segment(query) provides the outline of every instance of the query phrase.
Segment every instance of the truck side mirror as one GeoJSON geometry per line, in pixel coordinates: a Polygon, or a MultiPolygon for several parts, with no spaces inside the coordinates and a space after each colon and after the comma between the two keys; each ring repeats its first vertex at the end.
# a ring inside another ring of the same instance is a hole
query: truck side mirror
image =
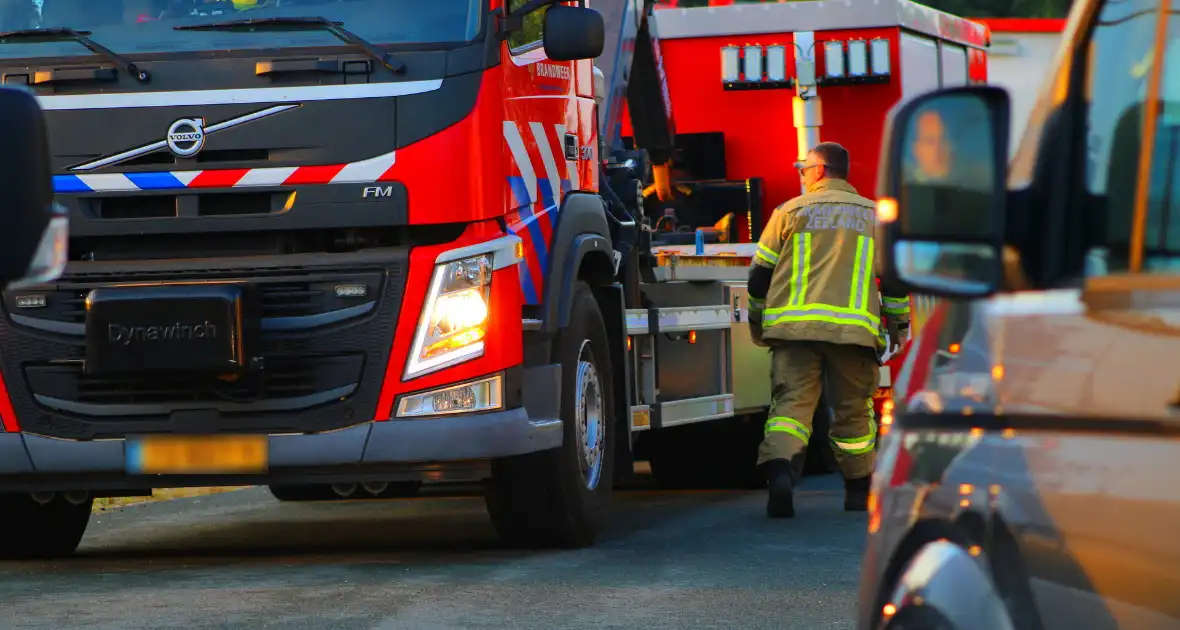
{"type": "Polygon", "coordinates": [[[1003,89],[990,86],[967,86],[930,92],[895,106],[886,123],[878,185],[877,224],[877,273],[885,281],[896,283],[911,292],[943,297],[984,298],[999,290],[1002,280],[1010,99],[1003,89]]]}
{"type": "Polygon", "coordinates": [[[55,204],[47,133],[43,113],[34,95],[24,88],[0,88],[0,120],[5,121],[0,131],[0,226],[0,288],[18,288],[23,285],[52,281],[59,277],[67,259],[68,219],[63,209],[55,204]]]}
{"type": "Polygon", "coordinates": [[[547,57],[554,61],[570,61],[596,58],[602,54],[605,44],[605,28],[602,15],[593,9],[561,5],[554,5],[549,7],[545,14],[544,23],[543,45],[547,57]]]}

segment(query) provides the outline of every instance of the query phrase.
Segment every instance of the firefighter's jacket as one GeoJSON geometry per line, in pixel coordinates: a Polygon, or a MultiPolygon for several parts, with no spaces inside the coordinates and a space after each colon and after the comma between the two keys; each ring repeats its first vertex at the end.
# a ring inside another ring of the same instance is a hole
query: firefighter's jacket
{"type": "Polygon", "coordinates": [[[886,312],[896,324],[909,321],[908,296],[881,296],[874,272],[875,205],[844,180],[825,179],[809,187],[806,193],[777,207],[762,234],[753,264],[772,270],[772,279],[764,301],[750,296],[750,310],[754,319],[761,315],[763,339],[789,341],[803,340],[860,345],[879,350],[884,343],[881,314],[886,312]]]}

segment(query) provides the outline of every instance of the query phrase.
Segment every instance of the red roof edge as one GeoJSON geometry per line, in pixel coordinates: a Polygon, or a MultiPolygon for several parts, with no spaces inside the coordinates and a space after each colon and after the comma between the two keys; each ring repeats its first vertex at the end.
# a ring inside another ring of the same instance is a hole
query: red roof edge
{"type": "Polygon", "coordinates": [[[984,24],[993,32],[1038,33],[1060,33],[1064,28],[1066,20],[1062,18],[969,18],[973,21],[984,24]]]}

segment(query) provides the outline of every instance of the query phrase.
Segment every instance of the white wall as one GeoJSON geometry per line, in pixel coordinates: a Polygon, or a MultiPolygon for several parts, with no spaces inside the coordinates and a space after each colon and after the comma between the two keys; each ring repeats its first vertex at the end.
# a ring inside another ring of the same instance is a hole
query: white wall
{"type": "Polygon", "coordinates": [[[1008,90],[1012,105],[1012,120],[1010,146],[1010,154],[1014,153],[1030,114],[1036,98],[1042,87],[1060,40],[1060,33],[1019,33],[993,32],[988,64],[988,83],[1004,87],[1008,90]]]}

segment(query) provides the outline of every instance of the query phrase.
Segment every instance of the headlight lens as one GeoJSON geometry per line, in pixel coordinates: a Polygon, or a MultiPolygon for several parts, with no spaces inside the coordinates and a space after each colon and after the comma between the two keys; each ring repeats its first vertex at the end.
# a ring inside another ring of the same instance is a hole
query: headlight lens
{"type": "Polygon", "coordinates": [[[397,409],[396,418],[409,418],[492,411],[500,409],[503,404],[503,377],[498,374],[477,381],[417,394],[407,395],[400,400],[397,409]]]}
{"type": "Polygon", "coordinates": [[[436,265],[426,301],[423,308],[406,372],[406,379],[432,372],[483,355],[487,330],[492,264],[488,254],[436,265]]]}

